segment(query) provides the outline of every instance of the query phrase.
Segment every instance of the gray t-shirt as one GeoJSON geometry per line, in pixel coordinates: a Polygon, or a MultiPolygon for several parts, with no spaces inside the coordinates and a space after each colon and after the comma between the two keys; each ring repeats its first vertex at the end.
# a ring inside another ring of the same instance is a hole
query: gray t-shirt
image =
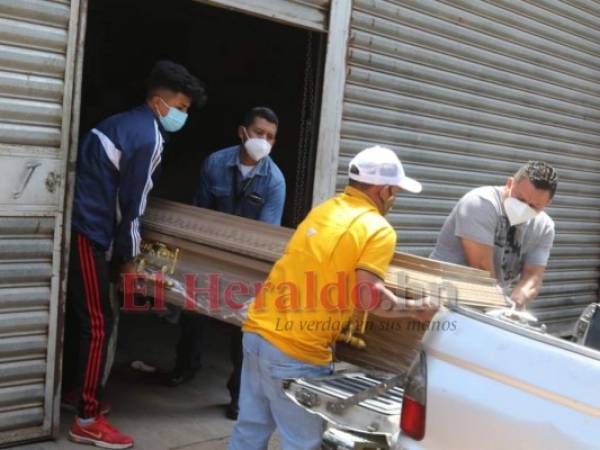
{"type": "Polygon", "coordinates": [[[555,233],[553,221],[544,211],[524,224],[511,227],[503,208],[501,199],[502,187],[486,186],[471,190],[460,199],[446,220],[438,237],[436,246],[429,258],[468,266],[460,238],[464,238],[494,247],[494,266],[499,284],[504,287],[509,286],[517,282],[524,264],[546,266],[553,243],[555,233]]]}

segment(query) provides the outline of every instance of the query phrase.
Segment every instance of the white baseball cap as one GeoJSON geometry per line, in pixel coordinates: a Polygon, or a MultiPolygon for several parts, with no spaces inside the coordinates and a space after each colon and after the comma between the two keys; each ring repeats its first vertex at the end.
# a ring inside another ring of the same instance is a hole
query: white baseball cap
{"type": "Polygon", "coordinates": [[[350,179],[360,182],[373,185],[389,185],[396,186],[413,193],[419,193],[422,189],[422,184],[411,178],[407,177],[404,170],[401,162],[395,152],[387,148],[378,146],[374,146],[361,151],[350,161],[348,173],[350,179]]]}

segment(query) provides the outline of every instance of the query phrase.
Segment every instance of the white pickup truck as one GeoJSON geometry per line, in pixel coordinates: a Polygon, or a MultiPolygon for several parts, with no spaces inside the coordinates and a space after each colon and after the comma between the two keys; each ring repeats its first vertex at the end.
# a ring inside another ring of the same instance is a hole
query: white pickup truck
{"type": "Polygon", "coordinates": [[[384,374],[342,370],[329,377],[318,379],[298,379],[287,384],[287,394],[307,409],[324,417],[330,425],[324,436],[323,449],[466,450],[600,450],[600,351],[548,335],[540,328],[456,306],[439,312],[435,319],[453,324],[446,332],[427,332],[422,341],[422,351],[408,373],[392,376],[384,374]]]}

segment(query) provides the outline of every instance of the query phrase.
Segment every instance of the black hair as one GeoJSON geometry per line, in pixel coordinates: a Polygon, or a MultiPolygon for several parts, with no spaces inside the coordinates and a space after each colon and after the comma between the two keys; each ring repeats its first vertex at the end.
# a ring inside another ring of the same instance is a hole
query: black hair
{"type": "Polygon", "coordinates": [[[540,161],[530,161],[520,168],[513,177],[516,182],[526,178],[533,184],[535,188],[551,192],[550,193],[550,197],[552,199],[557,189],[558,177],[556,170],[552,166],[540,161]]]}
{"type": "Polygon", "coordinates": [[[168,60],[160,60],[154,66],[147,80],[147,96],[148,98],[156,94],[159,89],[167,89],[176,93],[181,93],[191,98],[196,107],[203,107],[207,99],[203,83],[189,72],[185,67],[181,65],[168,60]]]}
{"type": "MultiPolygon", "coordinates": [[[[374,185],[355,180],[351,178],[349,178],[348,182],[349,186],[353,187],[362,191],[365,191],[371,188],[374,185]]],[[[358,175],[360,172],[358,168],[354,165],[352,165],[349,170],[351,174],[353,174],[358,175]]]]}
{"type": "Polygon", "coordinates": [[[257,117],[263,118],[269,122],[275,124],[278,128],[279,124],[279,120],[277,116],[273,110],[267,107],[254,107],[245,114],[242,121],[242,126],[247,127],[252,124],[257,117]]]}

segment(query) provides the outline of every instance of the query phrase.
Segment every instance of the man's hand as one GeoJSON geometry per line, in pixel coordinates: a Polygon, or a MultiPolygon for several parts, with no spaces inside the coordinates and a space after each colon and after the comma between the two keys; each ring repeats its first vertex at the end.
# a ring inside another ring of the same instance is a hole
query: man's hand
{"type": "Polygon", "coordinates": [[[131,260],[121,264],[120,269],[120,273],[123,274],[133,274],[138,272],[137,267],[137,266],[134,260],[131,260]]]}
{"type": "Polygon", "coordinates": [[[511,300],[516,303],[517,309],[521,310],[525,308],[529,302],[536,298],[542,286],[543,277],[545,270],[545,266],[525,265],[522,270],[520,281],[514,288],[511,295],[511,300]]]}
{"type": "Polygon", "coordinates": [[[521,290],[517,290],[519,291],[513,291],[513,292],[510,297],[511,301],[516,305],[517,310],[524,310],[528,302],[527,299],[521,290]]]}
{"type": "Polygon", "coordinates": [[[418,300],[407,300],[407,302],[414,302],[410,310],[411,318],[420,322],[427,323],[431,322],[431,321],[435,315],[439,310],[440,305],[440,301],[434,301],[428,296],[418,300]]]}
{"type": "Polygon", "coordinates": [[[399,318],[397,319],[407,318],[422,322],[427,322],[431,321],[439,309],[439,304],[431,300],[429,296],[414,300],[401,298],[394,296],[393,298],[389,297],[384,298],[377,309],[371,312],[378,316],[388,318],[399,318]]]}
{"type": "Polygon", "coordinates": [[[374,290],[379,300],[378,306],[369,312],[381,317],[390,318],[410,318],[422,322],[430,321],[438,310],[440,305],[440,299],[432,299],[428,295],[416,300],[405,299],[397,297],[395,294],[385,287],[384,281],[375,275],[367,271],[360,269],[356,271],[358,285],[365,285],[359,291],[360,299],[360,303],[364,305],[370,304],[372,290],[374,290]],[[363,301],[363,294],[367,300],[363,301]]]}
{"type": "Polygon", "coordinates": [[[130,260],[125,262],[120,265],[119,270],[120,273],[119,280],[121,288],[123,289],[127,286],[132,286],[136,289],[142,289],[147,282],[147,278],[145,277],[143,271],[141,274],[139,271],[137,265],[134,260],[130,260]],[[134,280],[132,284],[128,284],[124,281],[126,277],[134,277],[134,280]]]}

